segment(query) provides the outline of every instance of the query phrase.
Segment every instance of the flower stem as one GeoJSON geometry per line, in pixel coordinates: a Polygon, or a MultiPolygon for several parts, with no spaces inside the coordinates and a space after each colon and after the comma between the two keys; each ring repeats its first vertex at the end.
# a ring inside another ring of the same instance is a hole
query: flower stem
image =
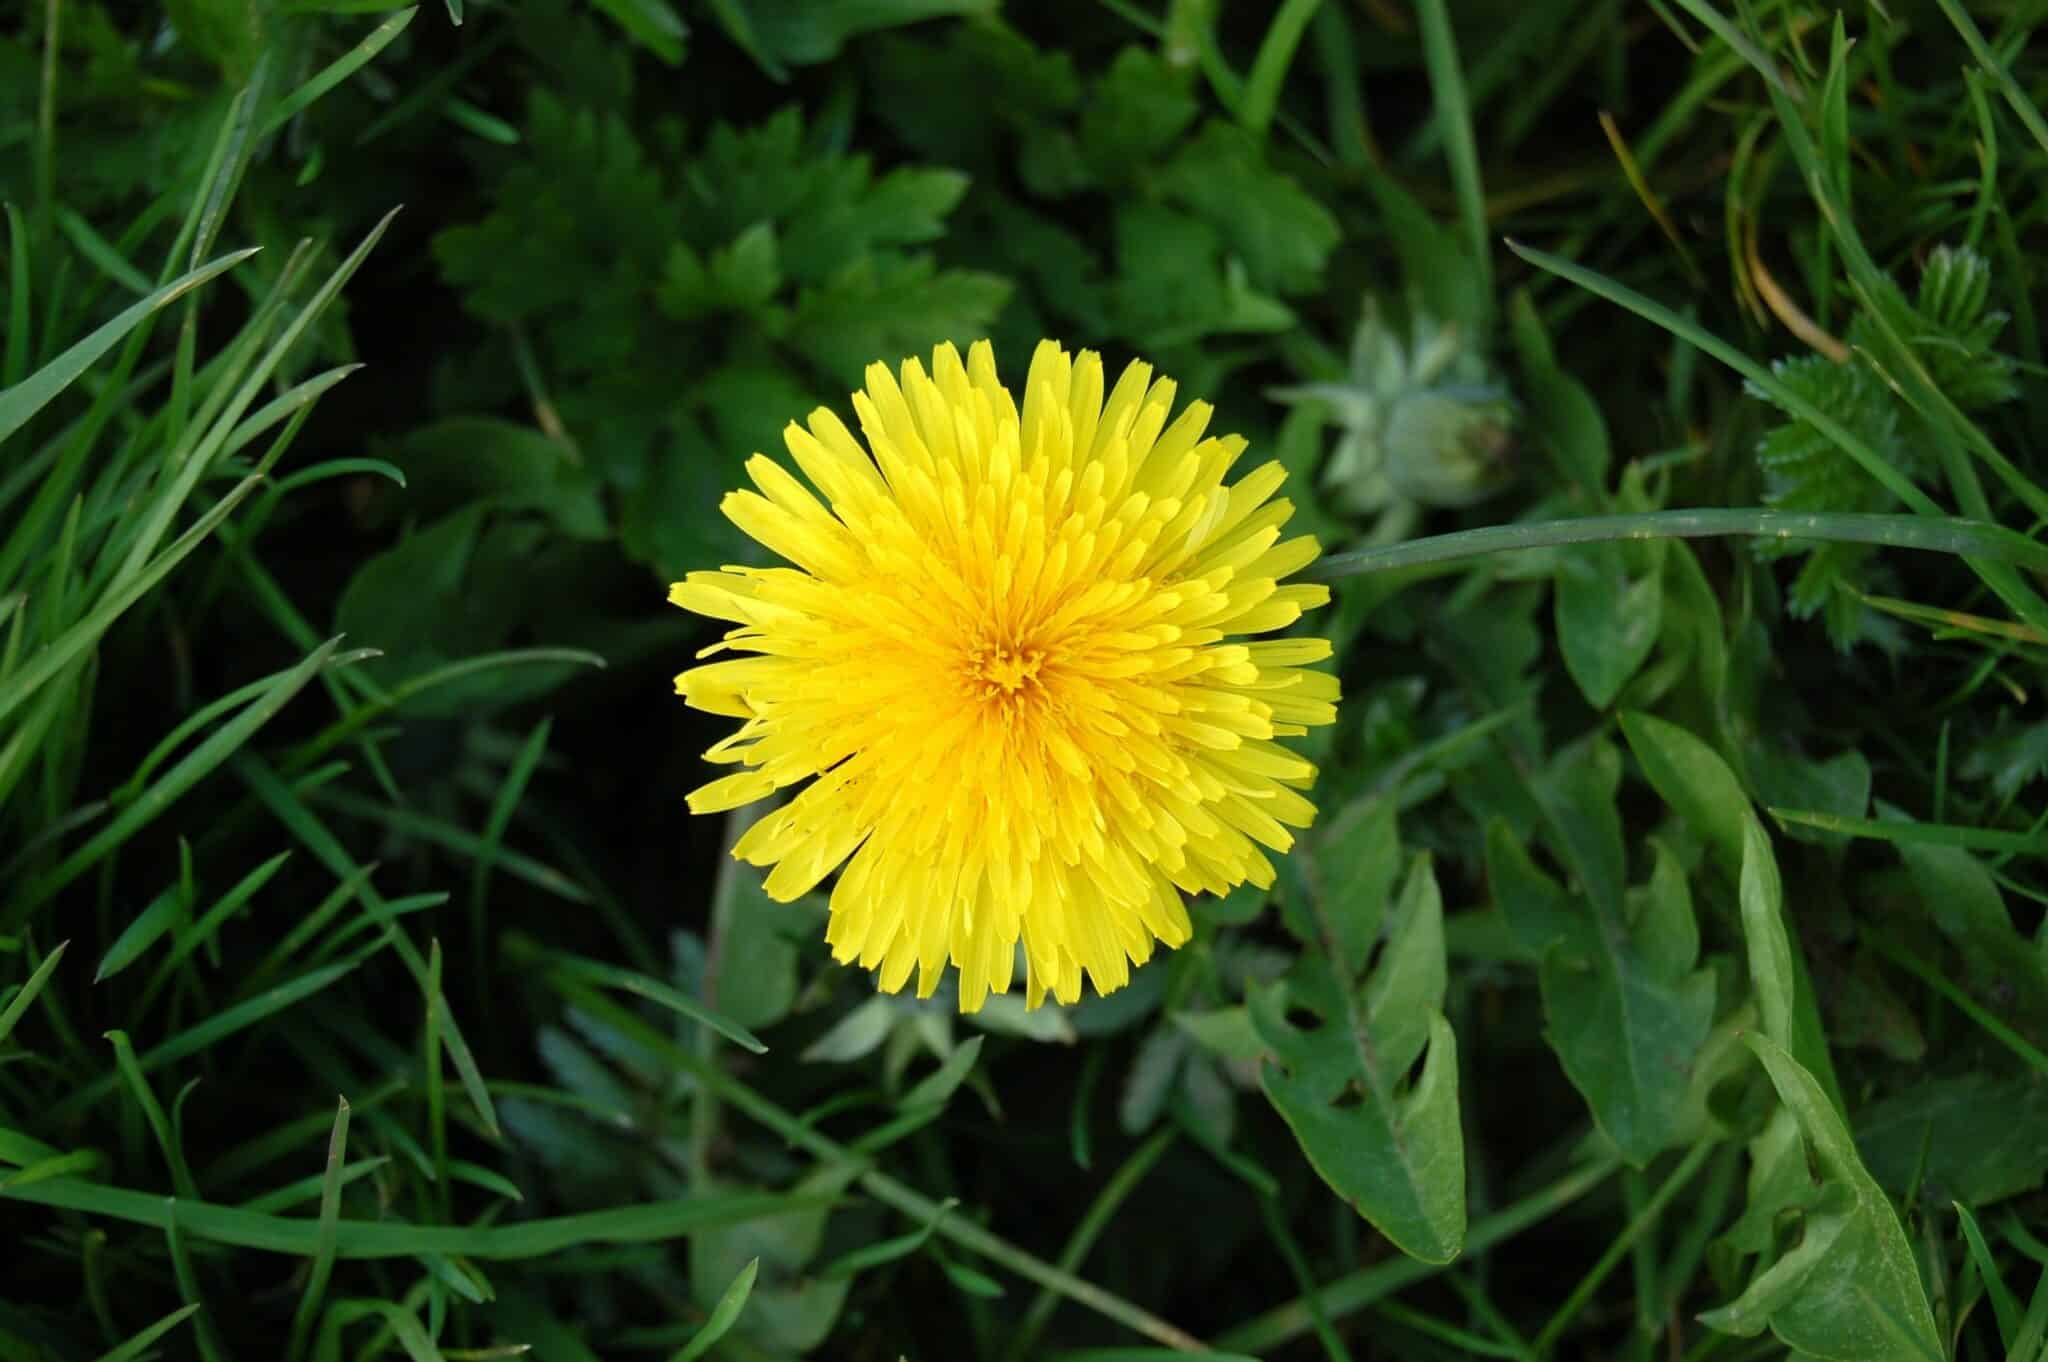
{"type": "Polygon", "coordinates": [[[1747,536],[1784,539],[1853,542],[1948,553],[2011,563],[2048,573],[2048,547],[1998,525],[1955,517],[1870,514],[1821,514],[1739,509],[1696,509],[1594,517],[1485,527],[1439,535],[1399,544],[1331,555],[1310,568],[1305,575],[1323,581],[1511,551],[1584,543],[1642,539],[1747,536]]]}

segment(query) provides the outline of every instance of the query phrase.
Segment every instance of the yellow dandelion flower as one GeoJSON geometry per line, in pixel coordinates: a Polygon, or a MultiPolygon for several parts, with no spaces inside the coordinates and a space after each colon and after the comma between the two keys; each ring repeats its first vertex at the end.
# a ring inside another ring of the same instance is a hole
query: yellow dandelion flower
{"type": "Polygon", "coordinates": [[[879,970],[882,989],[897,992],[916,968],[921,997],[955,964],[962,1012],[1009,988],[1021,941],[1028,1003],[1078,1000],[1084,971],[1102,994],[1126,984],[1130,965],[1191,935],[1182,892],[1224,894],[1239,883],[1272,884],[1271,862],[1313,818],[1313,764],[1274,741],[1335,720],[1336,678],[1306,668],[1332,652],[1320,638],[1237,639],[1282,629],[1329,597],[1325,586],[1282,583],[1318,556],[1313,537],[1281,538],[1292,503],[1271,499],[1285,478],[1277,462],[1225,484],[1245,440],[1203,436],[1212,411],[1197,401],[1168,423],[1176,385],[1133,362],[1106,396],[1101,359],[1042,341],[1032,359],[1021,409],[1000,381],[988,342],[904,362],[899,376],[875,363],[852,399],[866,447],[826,408],[785,430],[787,448],[816,494],[775,461],[756,454],[747,467],[757,490],[728,494],[723,514],[793,566],[692,572],[669,592],[674,605],[737,625],[705,653],[750,654],[696,666],[676,679],[691,706],[745,722],[704,755],[739,769],[688,796],[693,812],[725,811],[806,780],[812,783],[743,834],[733,854],[767,868],[766,892],[787,902],[845,866],[830,896],[829,941],[836,959],[879,970]]]}

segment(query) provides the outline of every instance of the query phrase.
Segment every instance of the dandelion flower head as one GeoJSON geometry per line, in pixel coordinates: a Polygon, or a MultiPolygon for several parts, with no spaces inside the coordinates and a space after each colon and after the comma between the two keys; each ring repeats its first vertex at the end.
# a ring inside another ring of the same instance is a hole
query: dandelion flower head
{"type": "Polygon", "coordinates": [[[1170,420],[1176,385],[1134,362],[1107,392],[1100,357],[1042,341],[1031,362],[1020,406],[1000,380],[986,341],[890,369],[875,363],[852,401],[864,443],[826,408],[785,429],[787,449],[811,487],[764,455],[746,465],[756,489],[728,494],[723,514],[790,565],[692,572],[669,593],[674,605],[735,624],[705,655],[732,654],[682,673],[676,688],[691,706],[744,721],[704,755],[737,770],[689,794],[693,812],[723,811],[810,782],[744,832],[733,854],[769,871],[764,888],[777,901],[803,896],[836,870],[827,937],[836,959],[879,970],[880,987],[895,993],[915,970],[922,997],[955,965],[962,1012],[1009,988],[1021,953],[1028,1005],[1079,999],[1084,972],[1101,994],[1122,986],[1159,943],[1178,947],[1192,932],[1182,895],[1273,883],[1271,862],[1313,818],[1313,764],[1274,741],[1335,720],[1336,678],[1307,668],[1332,652],[1321,638],[1242,638],[1280,631],[1329,598],[1326,586],[1285,583],[1319,554],[1313,537],[1284,538],[1283,467],[1271,461],[1226,484],[1247,442],[1205,434],[1212,410],[1195,401],[1170,420]]]}

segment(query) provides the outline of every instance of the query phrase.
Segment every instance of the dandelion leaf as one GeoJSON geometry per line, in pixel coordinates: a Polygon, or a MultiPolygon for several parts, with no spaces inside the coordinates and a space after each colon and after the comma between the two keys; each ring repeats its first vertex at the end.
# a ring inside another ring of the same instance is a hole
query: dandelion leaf
{"type": "Polygon", "coordinates": [[[1400,866],[1392,801],[1374,801],[1345,810],[1313,848],[1307,899],[1316,937],[1290,978],[1255,990],[1248,1001],[1251,1020],[1274,1057],[1260,1074],[1263,1088],[1323,1180],[1400,1249],[1424,1262],[1448,1262],[1462,1250],[1466,1226],[1465,1173],[1454,1033],[1441,1012],[1446,976],[1441,897],[1428,858],[1415,856],[1390,906],[1387,899],[1400,866]],[[1368,974],[1366,966],[1376,945],[1380,956],[1368,974]]]}
{"type": "Polygon", "coordinates": [[[1941,1362],[1944,1350],[1906,1235],[1884,1190],[1864,1167],[1845,1123],[1815,1079],[1789,1052],[1768,1037],[1754,1032],[1746,1040],[1762,1062],[1805,1151],[1795,1159],[1781,1119],[1772,1177],[1787,1182],[1810,1161],[1818,1169],[1817,1194],[1799,1215],[1800,1241],[1753,1279],[1737,1300],[1700,1316],[1703,1322],[1723,1332],[1752,1337],[1766,1328],[1796,1352],[1831,1362],[1941,1362]]]}
{"type": "Polygon", "coordinates": [[[1697,966],[1698,936],[1689,900],[1658,879],[1633,896],[1625,888],[1625,861],[1617,803],[1621,762],[1611,743],[1592,742],[1565,749],[1536,784],[1553,847],[1577,883],[1570,891],[1543,871],[1503,823],[1490,826],[1487,843],[1488,876],[1512,931],[1540,961],[1539,977],[1549,1042],[1604,1133],[1630,1162],[1641,1166],[1670,1145],[1684,1122],[1693,1068],[1711,1028],[1716,988],[1714,974],[1697,966]]]}

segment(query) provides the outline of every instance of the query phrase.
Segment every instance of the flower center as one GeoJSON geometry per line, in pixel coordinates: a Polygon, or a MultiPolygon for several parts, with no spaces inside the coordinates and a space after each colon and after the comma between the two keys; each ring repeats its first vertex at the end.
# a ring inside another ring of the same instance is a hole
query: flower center
{"type": "Polygon", "coordinates": [[[1005,700],[1019,697],[1019,693],[1039,689],[1038,677],[1046,659],[1043,649],[1001,643],[979,643],[969,651],[966,670],[970,685],[985,699],[1005,700]]]}

